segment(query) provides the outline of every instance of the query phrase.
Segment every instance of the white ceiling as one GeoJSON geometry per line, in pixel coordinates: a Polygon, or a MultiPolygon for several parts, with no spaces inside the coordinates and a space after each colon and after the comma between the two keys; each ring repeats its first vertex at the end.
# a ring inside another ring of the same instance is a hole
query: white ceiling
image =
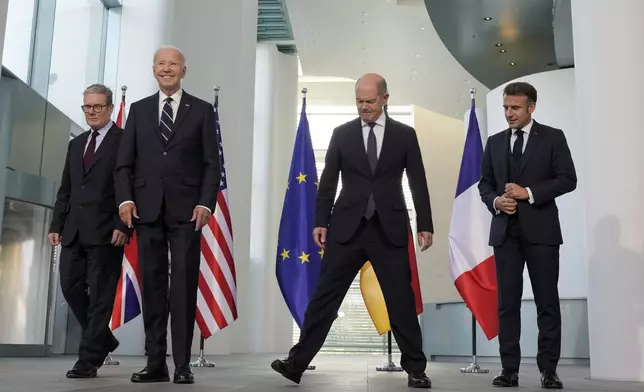
{"type": "Polygon", "coordinates": [[[313,98],[316,103],[352,104],[354,100],[353,93],[353,80],[368,72],[377,72],[387,79],[390,95],[390,106],[414,104],[439,113],[461,119],[470,105],[469,88],[476,88],[477,107],[483,107],[488,89],[476,80],[454,59],[437,34],[427,13],[423,0],[286,0],[287,7],[304,77],[300,79],[300,86],[308,88],[309,99],[313,98]],[[348,82],[337,81],[321,82],[318,77],[349,78],[348,82]]]}

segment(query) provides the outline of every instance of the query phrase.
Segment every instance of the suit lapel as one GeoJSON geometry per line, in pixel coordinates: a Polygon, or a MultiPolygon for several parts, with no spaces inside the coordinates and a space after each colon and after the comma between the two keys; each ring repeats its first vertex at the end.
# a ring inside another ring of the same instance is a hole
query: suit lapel
{"type": "Polygon", "coordinates": [[[160,108],[159,99],[159,92],[147,98],[149,101],[147,102],[148,108],[147,112],[149,113],[150,118],[149,120],[152,125],[150,128],[162,144],[163,146],[165,143],[160,131],[160,116],[159,112],[160,108]]]}
{"type": "Polygon", "coordinates": [[[178,105],[177,112],[172,128],[172,133],[168,141],[168,145],[175,136],[179,129],[181,124],[186,117],[192,106],[192,100],[193,100],[192,96],[187,93],[183,91],[181,100],[178,105]]]}
{"type": "Polygon", "coordinates": [[[115,130],[116,125],[112,125],[104,137],[94,155],[94,158],[91,165],[86,174],[89,173],[94,166],[101,158],[106,153],[104,152],[109,151],[112,145],[116,140],[116,128],[115,130]]]}
{"type": "Polygon", "coordinates": [[[503,175],[502,179],[504,184],[508,182],[509,175],[508,170],[508,164],[509,164],[508,160],[510,148],[510,141],[512,133],[511,129],[506,129],[504,132],[502,151],[504,153],[500,155],[501,163],[501,168],[503,175]]]}
{"type": "Polygon", "coordinates": [[[525,169],[533,152],[538,144],[540,139],[539,130],[540,125],[535,121],[534,121],[530,132],[525,150],[520,159],[519,162],[518,174],[520,175],[525,169]]]}
{"type": "Polygon", "coordinates": [[[358,167],[365,173],[370,176],[373,174],[371,169],[366,151],[364,138],[363,135],[363,129],[361,119],[357,118],[355,126],[352,131],[352,138],[354,143],[359,146],[356,150],[356,155],[358,167]]]}
{"type": "Polygon", "coordinates": [[[88,138],[91,132],[87,131],[81,135],[84,137],[78,137],[76,144],[72,146],[73,148],[72,154],[73,158],[73,164],[78,168],[80,173],[82,177],[85,173],[84,166],[84,159],[85,147],[87,143],[88,138]]]}
{"type": "Polygon", "coordinates": [[[396,124],[391,121],[387,115],[386,119],[380,153],[378,158],[378,162],[374,174],[375,175],[381,170],[382,166],[386,160],[392,146],[392,141],[390,140],[392,132],[396,132],[395,131],[396,124]]]}

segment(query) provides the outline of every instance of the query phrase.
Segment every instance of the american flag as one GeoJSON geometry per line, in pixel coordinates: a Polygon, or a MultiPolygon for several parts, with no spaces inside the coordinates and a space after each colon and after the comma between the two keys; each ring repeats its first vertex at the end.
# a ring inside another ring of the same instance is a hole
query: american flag
{"type": "Polygon", "coordinates": [[[217,198],[215,210],[208,223],[202,230],[201,245],[201,258],[198,290],[196,322],[200,329],[202,336],[206,339],[216,332],[226,327],[238,318],[237,301],[236,276],[233,253],[233,235],[227,191],[227,180],[220,123],[218,109],[218,100],[216,96],[213,108],[215,116],[221,175],[220,187],[217,198]]]}
{"type": "MultiPolygon", "coordinates": [[[[142,301],[141,292],[141,277],[139,267],[137,242],[135,232],[130,239],[129,243],[125,245],[122,269],[118,283],[110,323],[110,329],[114,330],[141,314],[141,305],[142,301]]],[[[116,125],[123,129],[125,121],[125,92],[123,94],[116,121],[116,125]]]]}

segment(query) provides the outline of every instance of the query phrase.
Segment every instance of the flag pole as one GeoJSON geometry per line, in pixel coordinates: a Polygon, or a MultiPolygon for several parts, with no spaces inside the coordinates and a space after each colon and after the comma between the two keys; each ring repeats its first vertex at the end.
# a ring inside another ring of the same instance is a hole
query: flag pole
{"type": "Polygon", "coordinates": [[[400,367],[395,365],[393,361],[392,354],[392,333],[390,328],[387,334],[387,342],[388,348],[387,350],[388,354],[388,358],[387,363],[383,366],[375,368],[377,371],[394,372],[400,372],[404,370],[400,367]]]}
{"type": "MultiPolygon", "coordinates": [[[[209,362],[205,357],[204,351],[205,343],[205,339],[203,335],[204,334],[200,334],[200,349],[198,358],[194,362],[190,363],[190,367],[209,367],[211,368],[216,367],[215,363],[209,362]]],[[[214,104],[217,105],[219,98],[219,93],[221,89],[220,86],[214,86],[214,104]]]]}
{"type": "MultiPolygon", "coordinates": [[[[488,373],[490,369],[483,368],[477,363],[476,336],[476,330],[477,322],[473,312],[471,317],[472,325],[471,323],[472,343],[472,363],[467,367],[460,369],[461,373],[488,373]]],[[[470,110],[475,110],[475,97],[476,91],[475,87],[470,89],[471,105],[472,109],[470,110]]]]}
{"type": "MultiPolygon", "coordinates": [[[[120,365],[120,361],[112,359],[111,353],[108,353],[104,360],[104,365],[110,365],[115,366],[120,365]]],[[[125,85],[121,86],[122,96],[121,103],[125,102],[126,96],[127,87],[128,86],[125,85]]],[[[119,108],[119,112],[117,112],[117,117],[121,114],[119,108]]],[[[120,125],[124,126],[124,123],[120,125]]],[[[121,274],[123,273],[122,271],[121,274]]]]}

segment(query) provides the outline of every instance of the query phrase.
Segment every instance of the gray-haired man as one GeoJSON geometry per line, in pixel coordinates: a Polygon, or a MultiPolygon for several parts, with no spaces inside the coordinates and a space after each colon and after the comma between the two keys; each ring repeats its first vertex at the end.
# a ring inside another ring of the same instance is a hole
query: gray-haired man
{"type": "Polygon", "coordinates": [[[107,354],[115,350],[119,343],[112,334],[108,326],[112,311],[116,289],[121,269],[124,245],[133,232],[119,220],[113,176],[122,130],[110,120],[113,110],[112,91],[99,83],[88,87],[84,92],[82,109],[90,129],[70,141],[60,187],[58,192],[48,238],[52,246],[62,245],[60,260],[60,281],[63,295],[82,327],[82,336],[79,348],[78,360],[72,369],[67,372],[67,378],[84,378],[95,377],[107,354]]]}

